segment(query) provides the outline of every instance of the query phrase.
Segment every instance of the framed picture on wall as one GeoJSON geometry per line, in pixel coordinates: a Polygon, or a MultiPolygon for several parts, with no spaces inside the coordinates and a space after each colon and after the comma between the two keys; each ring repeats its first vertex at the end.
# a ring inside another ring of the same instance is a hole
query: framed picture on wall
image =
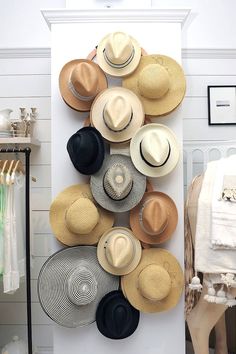
{"type": "Polygon", "coordinates": [[[236,86],[208,86],[208,121],[209,125],[232,125],[236,124],[236,86]]]}

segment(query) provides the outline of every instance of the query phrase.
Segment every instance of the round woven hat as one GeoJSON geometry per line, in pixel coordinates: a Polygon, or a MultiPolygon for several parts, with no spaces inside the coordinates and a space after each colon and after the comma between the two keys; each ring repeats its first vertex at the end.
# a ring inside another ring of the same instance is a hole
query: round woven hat
{"type": "Polygon", "coordinates": [[[143,312],[150,313],[165,311],[175,307],[179,301],[183,290],[184,278],[182,269],[178,261],[171,253],[166,250],[158,248],[150,248],[142,251],[142,257],[140,262],[136,269],[127,275],[122,276],[121,280],[122,282],[122,289],[124,289],[124,293],[130,303],[137,309],[143,312]]]}
{"type": "Polygon", "coordinates": [[[131,91],[120,87],[114,87],[105,90],[97,96],[92,105],[90,115],[91,123],[102,135],[107,141],[117,143],[128,141],[132,138],[135,133],[144,123],[144,112],[142,104],[138,97],[131,91]]]}
{"type": "Polygon", "coordinates": [[[170,173],[176,166],[179,160],[180,153],[180,149],[179,144],[176,137],[174,133],[171,129],[164,125],[160,124],[152,123],[153,124],[148,124],[140,128],[132,139],[130,145],[130,153],[132,161],[135,167],[142,173],[149,177],[161,177],[170,173]]]}
{"type": "Polygon", "coordinates": [[[141,258],[141,254],[142,250],[140,242],[133,234],[128,228],[120,227],[115,227],[106,231],[103,235],[99,241],[97,248],[97,252],[98,260],[101,266],[109,273],[116,275],[122,275],[127,274],[136,268],[141,258]]]}
{"type": "Polygon", "coordinates": [[[140,315],[139,311],[134,308],[127,300],[122,293],[123,292],[116,290],[118,291],[113,291],[105,295],[103,299],[99,303],[96,314],[96,321],[97,327],[101,334],[111,339],[123,339],[128,337],[134,333],[137,328],[139,321],[140,315]]]}
{"type": "Polygon", "coordinates": [[[68,246],[83,245],[91,245],[96,244],[101,236],[105,231],[113,226],[114,220],[114,215],[95,204],[90,188],[88,184],[77,184],[69,187],[60,192],[51,205],[49,214],[51,227],[54,234],[59,241],[68,246]]]}
{"type": "Polygon", "coordinates": [[[178,212],[176,206],[174,202],[167,194],[160,192],[154,191],[145,193],[143,198],[139,204],[134,208],[130,212],[130,225],[132,230],[137,238],[141,241],[148,244],[159,244],[169,240],[176,228],[178,220],[178,212]]]}
{"type": "Polygon", "coordinates": [[[59,87],[62,97],[67,104],[72,108],[79,111],[89,111],[93,101],[97,94],[99,94],[103,90],[107,88],[107,80],[105,75],[101,68],[97,64],[90,60],[82,59],[75,59],[65,64],[62,69],[59,76],[59,87]]]}
{"type": "Polygon", "coordinates": [[[142,56],[138,67],[134,73],[128,77],[123,79],[123,86],[131,90],[138,95],[143,104],[145,113],[146,115],[157,116],[165,115],[171,112],[180,104],[184,97],[186,89],[186,83],[184,73],[180,65],[175,60],[170,57],[162,55],[149,55],[145,56],[142,56]]]}
{"type": "Polygon", "coordinates": [[[38,293],[40,304],[47,315],[55,322],[65,327],[75,327],[87,325],[95,321],[95,317],[98,304],[105,294],[111,291],[119,289],[119,278],[111,275],[104,271],[99,265],[96,254],[96,248],[91,246],[81,246],[79,247],[73,247],[64,249],[52,255],[44,264],[41,269],[38,279],[38,293]]]}
{"type": "Polygon", "coordinates": [[[100,170],[95,174],[91,176],[90,183],[92,194],[97,203],[105,209],[115,212],[124,212],[128,211],[138,204],[144,194],[146,187],[146,177],[136,170],[131,160],[128,156],[117,154],[112,155],[107,155],[100,170]]]}
{"type": "Polygon", "coordinates": [[[114,32],[105,36],[98,45],[97,50],[97,59],[98,63],[103,70],[108,74],[113,76],[122,77],[131,74],[137,67],[139,63],[141,56],[141,48],[138,43],[134,38],[123,32],[114,32]]]}

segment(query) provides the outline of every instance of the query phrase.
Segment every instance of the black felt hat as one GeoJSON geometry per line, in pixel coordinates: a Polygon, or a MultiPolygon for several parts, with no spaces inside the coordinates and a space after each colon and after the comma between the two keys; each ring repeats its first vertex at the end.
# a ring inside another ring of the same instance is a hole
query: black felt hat
{"type": "Polygon", "coordinates": [[[86,175],[90,175],[96,173],[101,167],[103,163],[105,151],[103,139],[99,131],[92,127],[84,127],[79,130],[69,138],[67,145],[67,150],[69,154],[71,160],[75,168],[81,173],[86,175]]]}
{"type": "Polygon", "coordinates": [[[96,316],[96,323],[99,331],[105,336],[112,339],[123,339],[133,334],[137,327],[139,322],[140,312],[133,307],[124,296],[121,291],[117,290],[118,291],[113,291],[105,295],[100,302],[97,309],[96,316]]]}

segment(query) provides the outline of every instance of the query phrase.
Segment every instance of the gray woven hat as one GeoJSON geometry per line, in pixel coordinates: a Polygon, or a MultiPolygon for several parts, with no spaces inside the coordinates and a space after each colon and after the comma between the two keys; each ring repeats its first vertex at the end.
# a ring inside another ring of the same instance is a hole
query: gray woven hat
{"type": "Polygon", "coordinates": [[[40,272],[38,279],[38,292],[40,304],[47,315],[54,321],[62,326],[72,328],[87,325],[95,321],[96,311],[98,304],[105,294],[113,290],[117,290],[119,286],[119,278],[105,272],[99,264],[97,258],[97,251],[96,247],[90,246],[78,246],[64,249],[52,255],[44,264],[40,272]]]}
{"type": "Polygon", "coordinates": [[[107,155],[100,170],[95,174],[91,176],[90,183],[91,190],[94,198],[103,208],[115,212],[125,212],[130,210],[136,206],[142,198],[146,189],[146,177],[137,170],[128,156],[117,154],[112,155],[107,155]]]}

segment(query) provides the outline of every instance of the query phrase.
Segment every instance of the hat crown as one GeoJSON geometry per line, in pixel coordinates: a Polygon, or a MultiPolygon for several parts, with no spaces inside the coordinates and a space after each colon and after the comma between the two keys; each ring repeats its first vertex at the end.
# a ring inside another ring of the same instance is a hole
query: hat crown
{"type": "Polygon", "coordinates": [[[93,202],[89,199],[83,197],[78,199],[71,204],[67,210],[65,217],[66,224],[69,230],[74,233],[83,235],[90,233],[94,229],[97,224],[99,220],[99,214],[97,209],[93,202]]]}
{"type": "Polygon", "coordinates": [[[96,70],[93,66],[87,62],[81,62],[76,65],[72,71],[70,80],[72,85],[74,89],[80,96],[85,97],[93,97],[97,94],[98,88],[98,78],[96,70]]]}
{"type": "Polygon", "coordinates": [[[119,233],[120,234],[115,234],[111,235],[107,241],[106,245],[106,249],[105,251],[107,260],[110,265],[116,268],[123,268],[129,265],[131,262],[134,256],[134,249],[132,241],[129,236],[125,234],[119,233]]]}
{"type": "Polygon", "coordinates": [[[167,271],[162,267],[158,265],[152,264],[147,266],[143,269],[139,275],[138,280],[138,288],[142,295],[144,297],[150,301],[160,301],[167,297],[170,292],[171,288],[171,279],[167,271]]]}
{"type": "Polygon", "coordinates": [[[138,85],[140,94],[144,97],[151,99],[157,99],[162,97],[168,92],[170,85],[170,80],[168,72],[162,65],[158,64],[150,64],[145,67],[142,70],[139,75],[138,80],[138,85]]]}
{"type": "Polygon", "coordinates": [[[131,39],[129,35],[125,33],[121,32],[115,32],[110,34],[107,40],[105,47],[105,55],[108,60],[111,64],[120,65],[126,63],[132,55],[133,49],[133,47],[131,39]]]}
{"type": "Polygon", "coordinates": [[[167,138],[160,133],[156,131],[148,131],[144,136],[141,142],[141,147],[140,145],[142,155],[145,161],[152,165],[154,167],[158,167],[163,165],[168,157],[170,150],[170,146],[168,141],[167,138]]]}
{"type": "Polygon", "coordinates": [[[121,200],[127,197],[127,196],[130,192],[132,188],[133,180],[132,182],[132,177],[129,170],[128,169],[124,164],[119,163],[115,163],[108,169],[104,177],[104,188],[109,197],[114,200],[121,200]]]}
{"type": "Polygon", "coordinates": [[[168,214],[165,205],[161,200],[155,199],[149,199],[144,205],[141,212],[141,225],[145,232],[151,235],[157,235],[162,233],[166,228],[168,224],[168,214]]]}
{"type": "Polygon", "coordinates": [[[67,294],[71,302],[78,306],[90,304],[96,298],[97,292],[97,282],[95,277],[93,273],[85,266],[81,265],[72,272],[68,278],[67,283],[67,294]]]}
{"type": "Polygon", "coordinates": [[[103,115],[105,123],[112,131],[119,131],[125,129],[128,125],[131,119],[132,115],[132,109],[131,105],[125,96],[119,95],[112,95],[114,96],[110,97],[106,104],[104,108],[103,115]]]}

